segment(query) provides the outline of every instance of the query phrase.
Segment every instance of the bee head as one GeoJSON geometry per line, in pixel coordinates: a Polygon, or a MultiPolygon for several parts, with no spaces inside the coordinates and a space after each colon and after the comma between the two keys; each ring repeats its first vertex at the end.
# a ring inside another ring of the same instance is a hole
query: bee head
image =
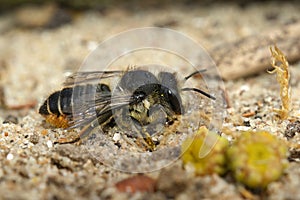
{"type": "Polygon", "coordinates": [[[122,78],[119,83],[119,87],[133,93],[130,100],[130,104],[133,105],[141,102],[146,99],[150,102],[153,107],[156,104],[161,104],[162,106],[176,114],[183,114],[183,109],[182,102],[179,91],[178,86],[178,82],[176,78],[175,73],[165,72],[166,71],[161,72],[156,76],[152,73],[148,71],[144,70],[136,70],[132,71],[128,71],[122,78]]]}

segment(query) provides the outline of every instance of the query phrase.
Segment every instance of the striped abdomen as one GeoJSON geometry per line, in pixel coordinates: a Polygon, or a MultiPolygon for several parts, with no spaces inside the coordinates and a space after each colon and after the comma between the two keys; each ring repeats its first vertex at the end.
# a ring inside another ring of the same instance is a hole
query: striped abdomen
{"type": "Polygon", "coordinates": [[[87,85],[80,85],[73,87],[64,88],[51,94],[44,102],[39,109],[39,114],[43,115],[48,123],[56,127],[61,128],[66,128],[70,126],[69,123],[70,119],[72,119],[72,111],[74,104],[74,98],[77,104],[82,102],[79,101],[89,100],[88,98],[95,94],[97,92],[111,92],[108,86],[104,84],[89,84],[87,85]],[[75,94],[76,98],[72,95],[75,94]]]}

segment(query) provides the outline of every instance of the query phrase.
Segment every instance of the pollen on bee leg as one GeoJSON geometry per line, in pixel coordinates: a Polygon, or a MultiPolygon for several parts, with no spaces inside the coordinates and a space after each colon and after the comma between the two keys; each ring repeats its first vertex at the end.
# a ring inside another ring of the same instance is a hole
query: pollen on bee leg
{"type": "Polygon", "coordinates": [[[70,126],[69,123],[69,122],[66,116],[64,115],[56,116],[58,115],[51,114],[49,115],[44,116],[47,123],[51,124],[51,125],[56,127],[59,128],[68,128],[70,126]]]}

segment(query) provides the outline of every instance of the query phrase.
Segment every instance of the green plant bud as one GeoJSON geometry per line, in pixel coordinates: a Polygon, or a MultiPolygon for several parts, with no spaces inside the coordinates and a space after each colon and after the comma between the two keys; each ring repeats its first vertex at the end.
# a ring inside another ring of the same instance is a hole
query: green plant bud
{"type": "Polygon", "coordinates": [[[287,146],[281,141],[269,133],[265,131],[261,131],[255,132],[250,131],[242,133],[242,134],[233,145],[233,146],[227,150],[228,162],[229,167],[232,172],[234,177],[237,181],[242,183],[251,188],[262,188],[266,187],[269,183],[279,179],[287,165],[287,146]]]}
{"type": "Polygon", "coordinates": [[[184,166],[189,166],[193,167],[195,174],[200,175],[204,175],[216,173],[217,174],[223,174],[226,170],[225,163],[226,165],[226,157],[225,153],[228,146],[228,141],[224,138],[221,137],[216,133],[208,131],[206,127],[202,126],[192,137],[187,138],[182,144],[182,159],[184,166]]]}

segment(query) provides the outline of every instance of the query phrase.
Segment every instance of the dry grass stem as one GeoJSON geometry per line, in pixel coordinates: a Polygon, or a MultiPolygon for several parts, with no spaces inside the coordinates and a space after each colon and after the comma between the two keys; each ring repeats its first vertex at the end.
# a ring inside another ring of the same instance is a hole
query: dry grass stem
{"type": "Polygon", "coordinates": [[[270,70],[269,73],[276,73],[277,75],[277,80],[280,85],[280,95],[282,104],[281,109],[277,109],[275,110],[279,115],[281,119],[287,119],[289,115],[290,109],[290,102],[291,96],[289,84],[290,77],[289,68],[289,64],[287,60],[285,55],[281,52],[277,46],[274,46],[274,48],[270,47],[271,55],[271,63],[274,68],[271,72],[270,70]]]}

